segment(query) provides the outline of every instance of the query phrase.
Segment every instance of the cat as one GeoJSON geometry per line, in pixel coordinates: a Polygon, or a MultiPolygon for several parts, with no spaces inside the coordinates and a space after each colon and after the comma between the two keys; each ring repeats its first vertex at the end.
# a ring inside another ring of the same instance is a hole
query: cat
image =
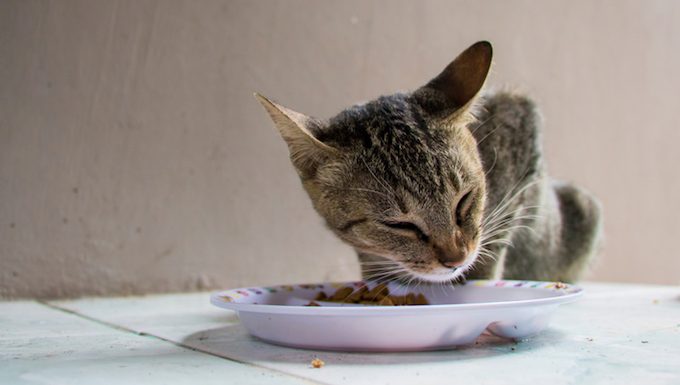
{"type": "Polygon", "coordinates": [[[290,158],[315,209],[324,219],[329,229],[357,251],[364,279],[439,282],[453,282],[464,279],[513,279],[573,282],[580,278],[598,252],[602,241],[602,218],[600,204],[591,194],[573,185],[554,181],[547,175],[541,142],[541,120],[533,102],[521,94],[510,92],[486,93],[482,90],[492,63],[492,45],[481,40],[467,48],[436,77],[424,86],[410,93],[397,93],[348,108],[329,120],[323,120],[304,115],[255,94],[272,119],[289,148],[290,158]]]}

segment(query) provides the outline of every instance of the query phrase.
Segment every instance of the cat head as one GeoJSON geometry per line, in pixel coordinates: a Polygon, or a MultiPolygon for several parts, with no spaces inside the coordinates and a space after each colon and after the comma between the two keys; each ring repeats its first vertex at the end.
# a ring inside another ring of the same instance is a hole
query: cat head
{"type": "Polygon", "coordinates": [[[365,261],[364,272],[368,275],[394,274],[432,281],[448,281],[460,276],[477,259],[485,200],[485,177],[475,141],[467,126],[471,121],[475,98],[483,86],[491,64],[492,48],[488,42],[478,42],[463,52],[436,77],[424,86],[410,93],[384,96],[370,102],[348,108],[329,120],[320,120],[294,111],[257,94],[258,99],[270,115],[288,146],[291,160],[315,208],[334,233],[357,250],[365,261]]]}

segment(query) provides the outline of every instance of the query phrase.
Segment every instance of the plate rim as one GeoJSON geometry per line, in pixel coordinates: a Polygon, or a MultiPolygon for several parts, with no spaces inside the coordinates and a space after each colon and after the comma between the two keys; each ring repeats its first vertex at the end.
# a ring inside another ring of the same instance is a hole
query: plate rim
{"type": "MultiPolygon", "coordinates": [[[[251,287],[237,288],[213,292],[210,296],[210,301],[214,306],[239,312],[248,312],[316,316],[354,316],[358,315],[417,314],[450,310],[460,311],[481,310],[493,310],[501,308],[512,308],[532,306],[542,306],[557,305],[575,301],[584,294],[584,289],[576,285],[563,283],[563,287],[545,287],[551,284],[558,286],[556,281],[506,280],[469,280],[459,286],[488,287],[500,290],[525,289],[545,291],[556,291],[562,294],[549,297],[517,300],[458,304],[442,304],[422,306],[341,306],[325,307],[293,305],[248,304],[225,300],[226,293],[241,291],[248,291],[255,288],[251,287]],[[530,284],[543,284],[544,287],[526,287],[530,284]],[[514,286],[520,283],[524,286],[514,286]]],[[[278,285],[267,286],[267,288],[281,288],[297,286],[299,287],[325,285],[352,285],[366,281],[346,281],[342,282],[327,282],[306,284],[278,285]]],[[[263,286],[256,289],[267,289],[263,286]]]]}

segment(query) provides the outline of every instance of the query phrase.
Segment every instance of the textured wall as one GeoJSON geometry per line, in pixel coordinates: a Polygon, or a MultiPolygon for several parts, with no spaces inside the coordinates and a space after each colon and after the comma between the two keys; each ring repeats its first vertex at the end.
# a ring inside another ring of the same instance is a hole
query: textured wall
{"type": "Polygon", "coordinates": [[[415,88],[440,71],[464,46],[486,38],[495,43],[495,69],[490,84],[518,86],[538,99],[546,118],[546,150],[553,175],[582,184],[600,197],[606,210],[607,250],[590,279],[671,283],[680,282],[680,258],[673,256],[680,210],[678,168],[680,61],[680,3],[672,1],[525,1],[310,2],[217,1],[4,1],[0,3],[0,295],[46,297],[179,290],[349,278],[359,275],[351,250],[326,231],[308,201],[287,158],[286,147],[251,93],[256,90],[306,113],[326,117],[348,104],[397,90],[415,88]]]}

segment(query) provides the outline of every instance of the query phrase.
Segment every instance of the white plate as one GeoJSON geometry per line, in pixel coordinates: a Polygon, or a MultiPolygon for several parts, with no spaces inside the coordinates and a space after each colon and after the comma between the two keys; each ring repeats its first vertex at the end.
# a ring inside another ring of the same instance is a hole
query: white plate
{"type": "MultiPolygon", "coordinates": [[[[552,282],[522,281],[494,281],[478,280],[455,286],[444,287],[439,285],[411,287],[408,292],[424,294],[431,305],[409,306],[373,306],[320,302],[322,306],[306,306],[321,290],[329,296],[339,288],[349,286],[360,288],[363,284],[373,288],[376,283],[349,282],[243,288],[213,293],[211,303],[219,307],[237,311],[242,323],[252,335],[271,343],[301,348],[348,351],[409,351],[443,349],[471,343],[486,329],[498,336],[515,339],[525,338],[545,328],[554,310],[561,304],[573,301],[583,293],[577,286],[552,282]]],[[[395,284],[389,284],[390,294],[402,295],[408,293],[404,288],[395,284]]]]}

